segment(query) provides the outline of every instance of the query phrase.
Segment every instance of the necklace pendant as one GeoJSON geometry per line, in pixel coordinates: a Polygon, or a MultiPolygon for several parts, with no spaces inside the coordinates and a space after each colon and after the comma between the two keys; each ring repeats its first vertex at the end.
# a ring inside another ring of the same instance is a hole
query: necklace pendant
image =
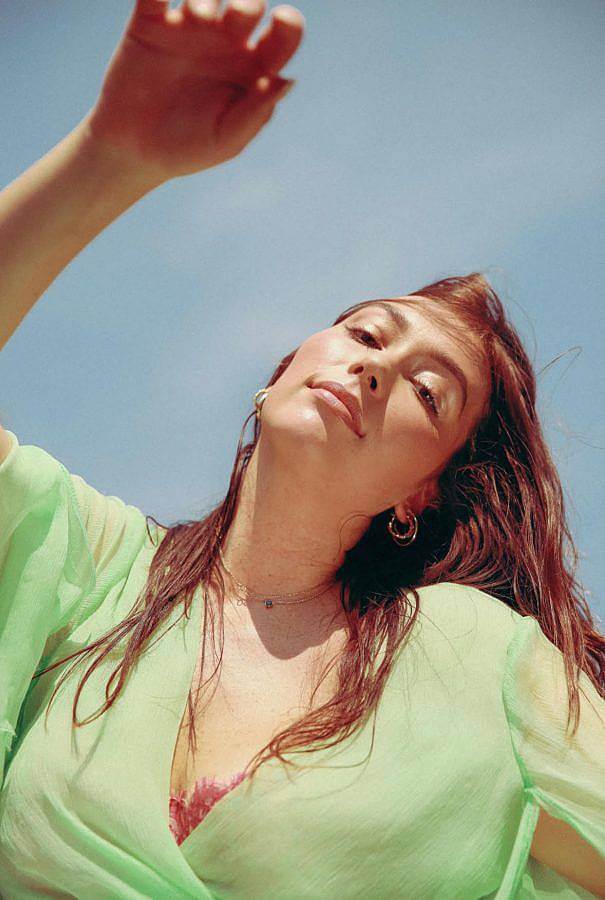
{"type": "Polygon", "coordinates": [[[269,600],[265,600],[264,603],[265,607],[267,608],[271,608],[273,605],[273,601],[269,600]]]}

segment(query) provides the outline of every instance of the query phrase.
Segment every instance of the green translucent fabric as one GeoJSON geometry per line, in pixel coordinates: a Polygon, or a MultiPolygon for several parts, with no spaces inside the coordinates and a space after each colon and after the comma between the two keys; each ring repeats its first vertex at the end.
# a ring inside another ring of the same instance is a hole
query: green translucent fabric
{"type": "MultiPolygon", "coordinates": [[[[44,712],[53,687],[69,662],[32,682],[33,672],[95,639],[127,616],[143,586],[163,531],[152,527],[150,540],[143,512],[117,498],[101,494],[38,446],[21,446],[11,431],[13,446],[0,468],[0,749],[3,775],[0,796],[0,893],[3,898],[251,898],[286,900],[406,897],[414,900],[588,898],[594,895],[528,856],[540,806],[569,824],[605,857],[605,703],[582,674],[580,730],[571,741],[564,733],[566,705],[563,659],[532,618],[521,616],[484,592],[448,582],[420,589],[420,613],[409,640],[400,651],[379,706],[373,740],[373,717],[354,735],[335,747],[287,757],[307,767],[291,771],[274,759],[220,800],[179,847],[169,829],[169,782],[173,751],[199,651],[202,593],[196,592],[189,620],[177,609],[138,661],[111,710],[82,728],[71,729],[72,702],[84,665],[77,669],[57,695],[45,725],[44,712]]],[[[122,649],[118,646],[86,683],[78,708],[79,719],[95,712],[103,702],[105,685],[122,649]]]]}

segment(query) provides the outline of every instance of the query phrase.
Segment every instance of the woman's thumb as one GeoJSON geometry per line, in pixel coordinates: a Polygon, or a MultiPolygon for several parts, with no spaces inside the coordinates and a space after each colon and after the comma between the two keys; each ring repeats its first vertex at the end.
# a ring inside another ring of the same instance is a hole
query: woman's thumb
{"type": "Polygon", "coordinates": [[[245,143],[253,137],[271,117],[277,102],[283,98],[295,84],[295,80],[276,76],[272,78],[261,76],[242,98],[234,103],[225,115],[221,124],[222,130],[237,133],[238,140],[245,143]]]}
{"type": "Polygon", "coordinates": [[[289,79],[274,75],[271,79],[267,76],[261,76],[250,93],[260,105],[270,102],[274,102],[283,98],[295,84],[295,79],[289,79]]]}
{"type": "Polygon", "coordinates": [[[278,76],[274,80],[271,89],[274,100],[280,100],[284,98],[296,83],[296,79],[287,79],[278,76]]]}

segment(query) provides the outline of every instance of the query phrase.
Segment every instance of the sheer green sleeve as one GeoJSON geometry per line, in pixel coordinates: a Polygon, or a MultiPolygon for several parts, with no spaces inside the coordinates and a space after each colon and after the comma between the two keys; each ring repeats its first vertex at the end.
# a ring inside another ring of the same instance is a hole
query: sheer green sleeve
{"type": "Polygon", "coordinates": [[[68,632],[87,619],[102,602],[107,582],[126,573],[145,532],[145,517],[136,507],[128,505],[116,497],[103,495],[87,484],[81,476],[70,474],[62,464],[43,449],[32,445],[22,446],[13,432],[7,431],[13,446],[0,467],[0,785],[3,781],[6,756],[16,735],[15,729],[21,705],[50,638],[62,629],[68,632]]]}
{"type": "Polygon", "coordinates": [[[570,825],[602,858],[605,872],[605,702],[584,672],[580,672],[580,717],[578,729],[573,737],[566,730],[568,703],[563,654],[546,636],[534,618],[527,616],[520,619],[508,649],[502,695],[513,748],[523,786],[524,808],[512,854],[497,899],[531,900],[549,896],[564,900],[598,897],[529,855],[541,806],[552,816],[570,825]]]}

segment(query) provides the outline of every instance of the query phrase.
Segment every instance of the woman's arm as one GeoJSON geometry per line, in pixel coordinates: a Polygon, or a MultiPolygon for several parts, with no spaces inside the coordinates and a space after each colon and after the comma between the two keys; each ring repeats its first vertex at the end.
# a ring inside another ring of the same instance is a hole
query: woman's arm
{"type": "Polygon", "coordinates": [[[535,859],[599,897],[605,899],[605,860],[596,849],[581,837],[572,826],[560,819],[555,818],[540,807],[538,822],[535,830],[530,852],[535,859]]]}
{"type": "Polygon", "coordinates": [[[211,168],[237,156],[270,119],[276,105],[290,84],[277,74],[294,54],[303,35],[304,19],[297,9],[286,5],[273,8],[271,20],[253,46],[248,39],[265,14],[264,0],[231,0],[221,12],[219,0],[208,0],[203,4],[187,0],[177,9],[170,9],[168,0],[136,0],[131,18],[111,60],[97,102],[83,120],[62,141],[0,193],[0,349],[6,343],[43,292],[78,253],[111,222],[149,191],[167,180],[211,168]]]}
{"type": "Polygon", "coordinates": [[[81,250],[112,221],[155,186],[145,173],[114,158],[92,140],[87,121],[83,120],[71,133],[0,193],[0,349],[5,345],[34,304],[56,277],[81,250]]]}

